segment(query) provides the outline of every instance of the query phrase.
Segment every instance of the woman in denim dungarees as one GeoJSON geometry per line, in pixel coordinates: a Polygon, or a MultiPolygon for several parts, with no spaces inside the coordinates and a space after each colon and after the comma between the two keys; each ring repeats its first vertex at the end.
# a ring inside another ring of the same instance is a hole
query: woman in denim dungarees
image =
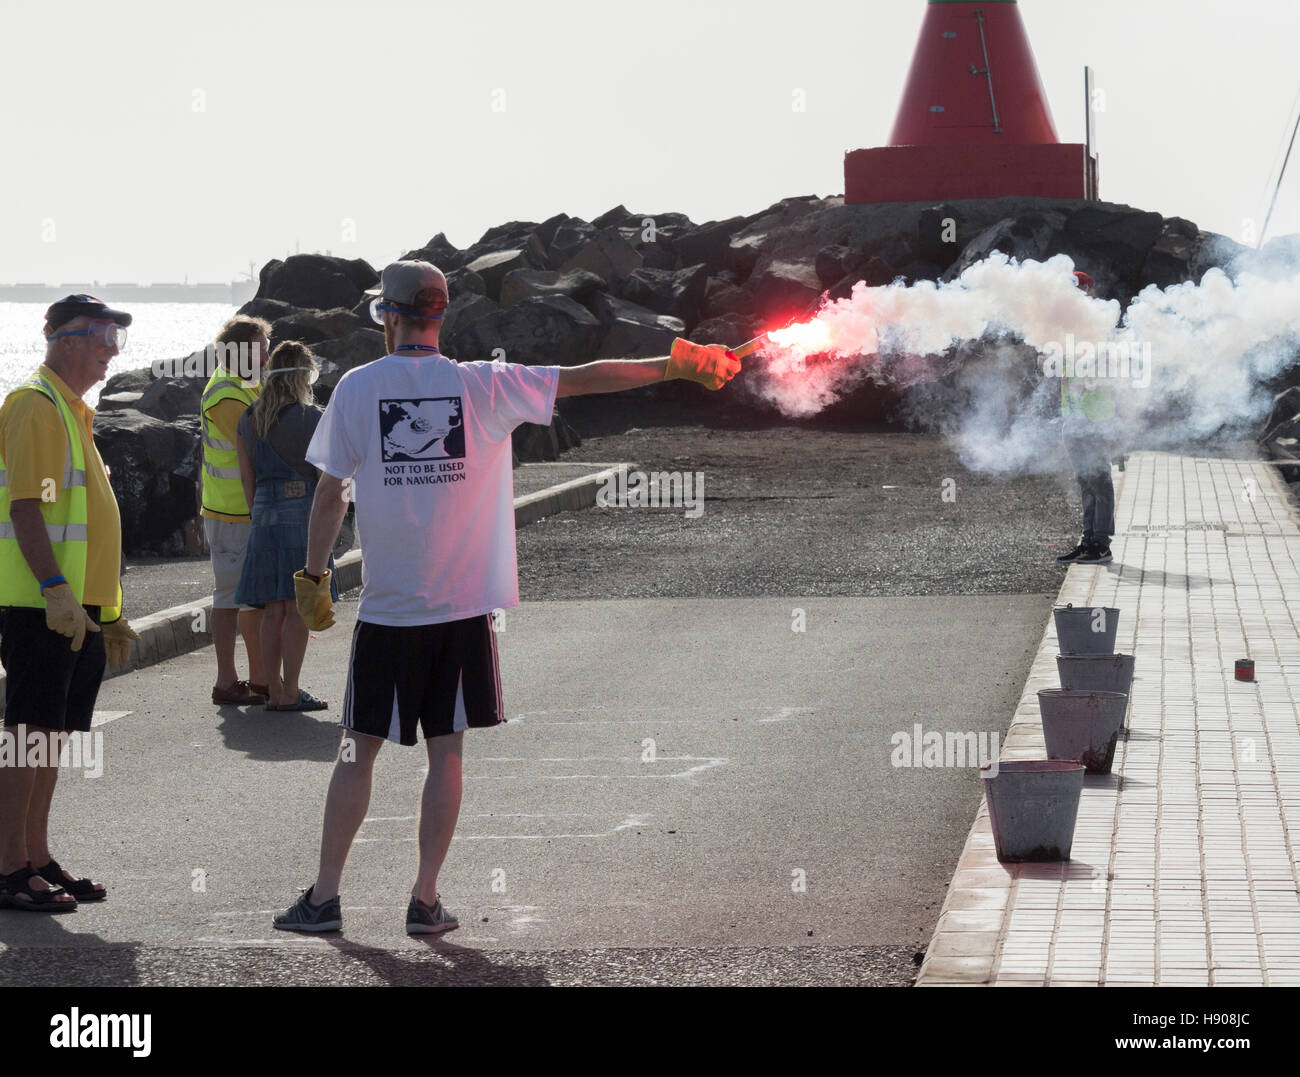
{"type": "MultiPolygon", "coordinates": [[[[302,458],[322,410],[312,402],[317,362],[308,348],[292,340],[276,347],[270,357],[259,399],[240,420],[238,448],[241,474],[251,509],[251,531],[236,599],[243,604],[265,607],[260,644],[270,692],[267,710],[302,711],[325,709],[328,705],[298,685],[309,633],[296,607],[293,575],[306,561],[308,524],[319,472],[302,458]],[[277,440],[280,451],[271,442],[279,423],[299,436],[277,440]]],[[[337,585],[332,585],[332,596],[337,599],[337,585]]]]}

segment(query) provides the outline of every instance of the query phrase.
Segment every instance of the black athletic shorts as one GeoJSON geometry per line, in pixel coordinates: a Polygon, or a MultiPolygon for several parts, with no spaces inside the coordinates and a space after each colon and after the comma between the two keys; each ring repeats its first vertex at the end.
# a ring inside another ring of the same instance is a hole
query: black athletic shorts
{"type": "Polygon", "coordinates": [[[407,745],[417,744],[417,725],[425,738],[449,734],[471,727],[490,727],[505,722],[495,638],[488,614],[468,619],[421,626],[388,626],[358,621],[355,626],[342,721],[343,728],[407,745]]]}
{"type": "MultiPolygon", "coordinates": [[[[95,704],[106,665],[106,652],[102,633],[87,632],[80,651],[72,651],[72,640],[47,628],[44,608],[0,607],[0,661],[6,672],[6,705],[4,724],[9,728],[20,724],[70,732],[89,732],[95,704]]],[[[83,607],[97,625],[100,621],[100,606],[83,607]]]]}

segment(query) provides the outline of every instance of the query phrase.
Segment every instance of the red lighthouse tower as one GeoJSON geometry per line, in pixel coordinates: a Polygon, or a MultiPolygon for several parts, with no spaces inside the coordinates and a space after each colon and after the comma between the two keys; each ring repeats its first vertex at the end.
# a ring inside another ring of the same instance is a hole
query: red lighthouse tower
{"type": "Polygon", "coordinates": [[[1096,197],[1096,162],[1083,144],[1060,144],[1016,0],[929,0],[928,5],[888,147],[850,151],[845,157],[845,201],[863,203],[999,197],[1012,195],[1063,198],[1096,197]]]}

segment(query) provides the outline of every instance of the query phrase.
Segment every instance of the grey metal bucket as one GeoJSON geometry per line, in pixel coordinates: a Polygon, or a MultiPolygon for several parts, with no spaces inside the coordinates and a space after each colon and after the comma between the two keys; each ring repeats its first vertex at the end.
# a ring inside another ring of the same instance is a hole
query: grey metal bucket
{"type": "Polygon", "coordinates": [[[1069,605],[1054,608],[1054,616],[1060,652],[1066,654],[1109,654],[1114,652],[1120,611],[1116,608],[1104,607],[1075,607],[1069,605]]]}
{"type": "Polygon", "coordinates": [[[1066,760],[999,761],[995,775],[992,767],[980,768],[998,860],[1006,862],[1069,860],[1085,769],[1082,764],[1066,760]]]}
{"type": "Polygon", "coordinates": [[[1057,656],[1058,674],[1062,688],[1082,691],[1130,693],[1134,672],[1135,656],[1122,654],[1092,655],[1061,654],[1057,656]]]}
{"type": "Polygon", "coordinates": [[[1123,726],[1127,705],[1127,695],[1114,692],[1095,692],[1060,689],[1048,689],[1037,692],[1047,753],[1050,759],[1082,762],[1090,774],[1110,774],[1119,732],[1123,726]]]}

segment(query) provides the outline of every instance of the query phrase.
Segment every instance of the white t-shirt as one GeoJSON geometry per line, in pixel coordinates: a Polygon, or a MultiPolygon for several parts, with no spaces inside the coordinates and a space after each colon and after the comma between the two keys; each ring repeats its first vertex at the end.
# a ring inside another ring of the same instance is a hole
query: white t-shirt
{"type": "Polygon", "coordinates": [[[487,362],[456,363],[437,353],[392,354],[346,373],[335,388],[306,453],[306,460],[339,479],[352,479],[363,562],[359,620],[383,625],[409,626],[465,619],[518,604],[510,431],[523,422],[550,424],[561,368],[487,362]]]}

